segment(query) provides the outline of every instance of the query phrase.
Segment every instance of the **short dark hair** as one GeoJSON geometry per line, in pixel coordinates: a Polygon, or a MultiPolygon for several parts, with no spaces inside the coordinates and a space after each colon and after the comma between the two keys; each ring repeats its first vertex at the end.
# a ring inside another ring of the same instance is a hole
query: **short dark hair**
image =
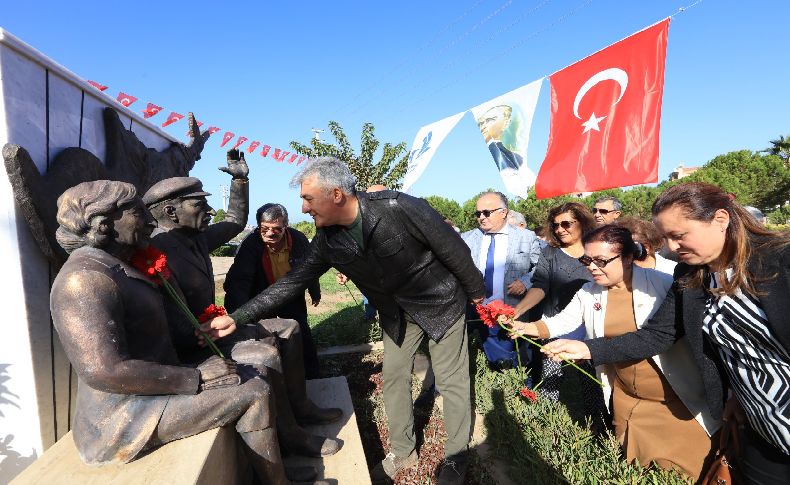
{"type": "MultiPolygon", "coordinates": [[[[596,227],[596,222],[589,208],[578,202],[568,202],[554,207],[549,210],[546,227],[551,229],[553,221],[556,217],[564,213],[571,213],[576,220],[580,223],[583,235],[592,230],[596,227]]],[[[546,235],[549,245],[556,247],[561,247],[561,243],[554,230],[547,230],[546,235]]]]}
{"type": "Polygon", "coordinates": [[[640,243],[635,242],[630,231],[622,225],[617,223],[609,223],[601,226],[584,235],[582,239],[583,244],[594,242],[605,242],[617,246],[622,256],[631,257],[635,260],[641,261],[646,259],[648,254],[644,246],[640,243]]]}

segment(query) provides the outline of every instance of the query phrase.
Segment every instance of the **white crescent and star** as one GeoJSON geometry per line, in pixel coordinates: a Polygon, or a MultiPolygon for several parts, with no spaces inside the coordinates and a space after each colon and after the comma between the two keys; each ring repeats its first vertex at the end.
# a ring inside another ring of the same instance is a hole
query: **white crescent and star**
{"type": "MultiPolygon", "coordinates": [[[[578,119],[582,119],[578,111],[579,105],[586,94],[595,86],[599,83],[606,80],[614,80],[619,84],[620,88],[619,97],[613,102],[612,106],[616,105],[622,98],[627,88],[628,82],[628,75],[624,70],[617,68],[610,68],[599,72],[588,79],[581,87],[574,98],[573,113],[578,119]]],[[[588,120],[582,123],[584,129],[583,134],[591,130],[600,131],[599,123],[607,116],[597,117],[593,112],[588,120]]]]}

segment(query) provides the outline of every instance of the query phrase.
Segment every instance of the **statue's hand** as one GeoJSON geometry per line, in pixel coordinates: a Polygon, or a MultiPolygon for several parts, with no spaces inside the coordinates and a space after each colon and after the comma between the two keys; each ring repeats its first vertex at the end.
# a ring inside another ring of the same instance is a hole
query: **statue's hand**
{"type": "Polygon", "coordinates": [[[193,151],[196,160],[200,160],[200,154],[203,150],[204,146],[210,135],[208,129],[201,134],[199,128],[192,112],[188,112],[188,123],[191,140],[186,147],[193,151]]]}
{"type": "Polygon", "coordinates": [[[240,377],[237,373],[236,368],[236,364],[233,360],[227,359],[223,359],[214,355],[209,358],[198,366],[197,369],[200,374],[200,390],[214,389],[224,387],[237,386],[240,382],[240,377]]]}
{"type": "Polygon", "coordinates": [[[236,149],[232,149],[227,152],[227,167],[219,167],[219,170],[229,174],[235,179],[242,179],[246,180],[248,177],[249,169],[244,157],[244,153],[236,149]]]}

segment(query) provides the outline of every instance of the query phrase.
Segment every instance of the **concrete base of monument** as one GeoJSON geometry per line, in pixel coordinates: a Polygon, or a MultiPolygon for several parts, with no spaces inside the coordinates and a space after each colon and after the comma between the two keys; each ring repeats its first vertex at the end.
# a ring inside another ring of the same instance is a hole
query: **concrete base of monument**
{"type": "MultiPolygon", "coordinates": [[[[63,484],[96,485],[156,484],[183,485],[243,484],[251,482],[250,470],[241,451],[233,428],[217,428],[188,438],[169,443],[127,464],[96,467],[86,466],[80,459],[70,432],[61,439],[12,481],[13,485],[63,484]]],[[[308,395],[319,406],[343,408],[343,415],[340,421],[327,425],[309,427],[312,432],[338,438],[343,441],[343,447],[337,454],[322,459],[316,458],[288,457],[286,464],[310,464],[318,469],[321,477],[334,484],[371,484],[347,382],[344,376],[308,381],[308,395]]]]}
{"type": "Polygon", "coordinates": [[[346,378],[341,376],[307,381],[308,396],[320,407],[335,407],[343,409],[343,415],[339,421],[325,425],[308,426],[308,430],[313,433],[340,439],[343,445],[340,451],[334,455],[322,458],[311,458],[296,456],[286,457],[286,465],[313,465],[319,472],[319,477],[332,483],[343,484],[369,485],[371,481],[363,449],[346,378]]]}

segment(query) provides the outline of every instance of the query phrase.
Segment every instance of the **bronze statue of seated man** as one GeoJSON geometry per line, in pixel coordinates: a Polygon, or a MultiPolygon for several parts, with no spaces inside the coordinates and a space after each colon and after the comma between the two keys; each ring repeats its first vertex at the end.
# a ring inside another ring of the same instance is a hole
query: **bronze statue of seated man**
{"type": "MultiPolygon", "coordinates": [[[[229,204],[224,221],[209,225],[215,212],[208,203],[200,180],[192,177],[172,177],[154,184],[143,196],[143,200],[158,225],[152,236],[152,244],[166,254],[173,275],[171,281],[183,294],[185,303],[192,313],[197,315],[215,301],[215,285],[209,252],[234,238],[245,227],[248,211],[248,169],[242,153],[232,149],[228,154],[228,166],[220,169],[232,175],[229,204]]],[[[300,425],[333,422],[342,416],[342,410],[335,408],[319,408],[307,398],[301,331],[297,322],[290,319],[273,318],[262,320],[216,342],[220,349],[236,361],[258,368],[267,368],[277,407],[277,424],[283,448],[289,452],[311,456],[324,456],[336,453],[341,445],[338,440],[308,433],[300,425]],[[253,353],[243,345],[245,341],[258,342],[253,353]]],[[[182,361],[193,362],[205,359],[211,352],[201,347],[191,325],[173,302],[166,299],[165,308],[174,345],[182,361]]]]}
{"type": "MultiPolygon", "coordinates": [[[[147,449],[220,426],[234,425],[256,474],[261,483],[282,484],[290,483],[282,462],[277,436],[272,388],[261,372],[241,378],[235,362],[212,356],[192,367],[179,361],[169,335],[162,294],[156,284],[129,263],[135,252],[148,246],[154,222],[132,184],[107,180],[82,183],[68,190],[58,199],[57,240],[70,256],[54,281],[50,299],[52,318],[67,355],[79,377],[77,408],[72,428],[75,443],[83,462],[92,465],[129,462],[147,449]]],[[[313,469],[292,470],[294,480],[310,480],[316,475],[313,469]]],[[[248,346],[260,345],[249,341],[248,346]]]]}

